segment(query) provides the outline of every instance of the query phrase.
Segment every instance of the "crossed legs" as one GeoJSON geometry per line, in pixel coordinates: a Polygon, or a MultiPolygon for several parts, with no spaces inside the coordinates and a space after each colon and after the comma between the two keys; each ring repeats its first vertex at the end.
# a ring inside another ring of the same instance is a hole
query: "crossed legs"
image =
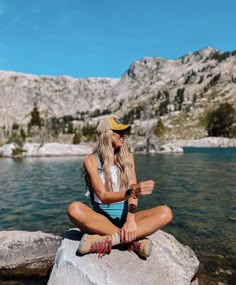
{"type": "MultiPolygon", "coordinates": [[[[70,219],[82,232],[87,233],[103,235],[112,235],[120,231],[120,229],[112,223],[104,216],[96,212],[81,202],[74,202],[69,205],[67,211],[70,219]]],[[[171,209],[167,206],[158,206],[153,208],[137,212],[135,216],[137,227],[136,239],[140,239],[152,234],[165,225],[171,221],[172,217],[172,213],[171,209]]]]}

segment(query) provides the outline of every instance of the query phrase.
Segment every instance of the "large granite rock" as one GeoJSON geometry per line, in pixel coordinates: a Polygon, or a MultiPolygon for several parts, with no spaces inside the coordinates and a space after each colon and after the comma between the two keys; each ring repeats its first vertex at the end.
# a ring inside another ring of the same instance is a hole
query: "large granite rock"
{"type": "Polygon", "coordinates": [[[0,157],[12,157],[16,156],[21,157],[33,157],[56,156],[83,156],[87,155],[92,152],[92,148],[91,144],[86,143],[76,144],[70,144],[50,143],[42,144],[42,145],[38,143],[25,143],[23,147],[19,147],[17,144],[13,143],[9,144],[7,144],[0,147],[0,157]]]}
{"type": "Polygon", "coordinates": [[[56,253],[61,241],[61,237],[41,232],[11,231],[2,231],[0,234],[0,276],[32,276],[47,275],[48,271],[51,267],[53,263],[56,253]]]}
{"type": "Polygon", "coordinates": [[[75,115],[80,112],[92,111],[101,107],[99,106],[106,104],[104,107],[109,106],[109,101],[115,100],[108,95],[113,87],[120,79],[106,78],[87,78],[79,79],[66,76],[41,76],[19,73],[8,71],[0,71],[0,86],[1,84],[0,95],[1,104],[0,113],[0,126],[11,127],[13,123],[23,124],[27,125],[30,120],[30,113],[32,110],[35,102],[39,108],[41,117],[62,117],[65,115],[75,115]]]}
{"type": "Polygon", "coordinates": [[[76,253],[82,234],[78,229],[72,229],[66,233],[61,245],[57,252],[55,263],[47,285],[70,285],[81,284],[86,285],[93,284],[114,285],[118,284],[129,285],[141,285],[145,284],[152,285],[181,285],[198,284],[197,279],[191,283],[194,276],[198,269],[199,262],[193,251],[188,247],[181,244],[172,236],[160,230],[150,237],[153,241],[153,248],[152,255],[145,260],[138,257],[135,253],[118,249],[113,249],[110,255],[105,255],[102,259],[98,259],[97,254],[90,254],[82,256],[76,253]]]}
{"type": "Polygon", "coordinates": [[[159,153],[183,153],[184,151],[182,147],[177,146],[169,144],[164,144],[163,146],[162,144],[158,152],[159,153]]]}
{"type": "Polygon", "coordinates": [[[171,142],[171,146],[172,145],[176,147],[236,147],[236,139],[231,139],[223,137],[204,137],[204,138],[192,140],[175,140],[171,142]]]}
{"type": "Polygon", "coordinates": [[[169,144],[161,144],[158,137],[154,135],[150,135],[146,137],[145,136],[141,137],[136,136],[132,136],[128,138],[128,144],[133,152],[138,153],[147,153],[151,154],[160,153],[182,153],[184,152],[182,147],[169,144]]]}

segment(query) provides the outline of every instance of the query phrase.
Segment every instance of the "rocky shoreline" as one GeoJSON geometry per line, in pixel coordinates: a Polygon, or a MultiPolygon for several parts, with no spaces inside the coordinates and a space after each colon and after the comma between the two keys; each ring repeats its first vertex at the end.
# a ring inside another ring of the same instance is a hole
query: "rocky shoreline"
{"type": "MultiPolygon", "coordinates": [[[[14,143],[10,144],[6,144],[0,147],[0,157],[27,157],[70,156],[85,156],[91,153],[92,149],[92,143],[71,144],[51,143],[40,144],[38,143],[25,143],[22,147],[14,143]]],[[[169,143],[164,144],[160,144],[157,139],[149,139],[147,144],[147,140],[140,140],[136,141],[134,140],[130,140],[131,150],[135,153],[184,153],[183,147],[197,147],[201,148],[208,147],[223,148],[232,147],[236,147],[236,139],[231,139],[220,137],[207,137],[202,139],[190,140],[174,140],[169,143]]]]}
{"type": "MultiPolygon", "coordinates": [[[[72,144],[48,143],[44,144],[34,143],[27,143],[23,145],[25,146],[19,147],[17,144],[14,143],[10,144],[6,144],[0,147],[0,157],[13,157],[17,158],[22,157],[47,157],[70,156],[86,156],[92,152],[92,144],[86,143],[76,145],[72,144]]],[[[163,145],[158,149],[151,148],[148,153],[183,153],[183,149],[178,146],[167,145],[163,145]]],[[[147,153],[146,149],[139,146],[139,149],[137,150],[134,149],[134,152],[138,152],[147,153]]]]}
{"type": "Polygon", "coordinates": [[[183,147],[217,147],[221,148],[228,147],[236,147],[236,139],[231,139],[223,137],[204,137],[206,138],[187,140],[174,140],[169,143],[172,145],[178,147],[178,146],[183,147]]]}

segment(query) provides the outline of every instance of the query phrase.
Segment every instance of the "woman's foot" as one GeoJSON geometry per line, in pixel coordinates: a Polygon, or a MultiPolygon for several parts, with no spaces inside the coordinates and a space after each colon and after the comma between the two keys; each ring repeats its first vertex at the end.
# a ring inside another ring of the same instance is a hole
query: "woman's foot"
{"type": "Polygon", "coordinates": [[[139,255],[143,257],[149,257],[151,255],[152,247],[152,241],[150,239],[146,238],[145,239],[141,239],[136,241],[131,242],[129,245],[129,251],[133,251],[137,253],[139,255]]]}
{"type": "MultiPolygon", "coordinates": [[[[99,258],[103,257],[105,254],[109,254],[111,252],[112,246],[112,236],[110,235],[103,236],[95,234],[84,234],[81,240],[78,248],[78,252],[83,255],[86,254],[94,252],[97,253],[99,258]]],[[[141,239],[130,243],[128,249],[135,252],[139,255],[143,257],[148,257],[151,255],[152,247],[152,242],[150,239],[146,238],[145,239],[141,239]]]]}
{"type": "Polygon", "coordinates": [[[111,236],[107,235],[106,236],[102,236],[94,234],[95,235],[84,234],[81,240],[78,248],[78,252],[81,254],[85,254],[95,252],[97,253],[99,258],[103,257],[106,253],[110,254],[112,247],[112,240],[111,236]]]}

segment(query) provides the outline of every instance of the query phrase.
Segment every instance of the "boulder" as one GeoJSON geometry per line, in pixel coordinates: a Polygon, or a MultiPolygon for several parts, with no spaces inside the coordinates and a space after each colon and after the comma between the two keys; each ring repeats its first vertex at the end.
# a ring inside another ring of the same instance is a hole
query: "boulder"
{"type": "Polygon", "coordinates": [[[192,281],[199,266],[199,262],[195,254],[190,248],[179,243],[172,235],[160,230],[149,237],[153,242],[153,248],[151,256],[144,260],[134,253],[118,247],[113,249],[109,255],[106,255],[99,260],[97,255],[93,253],[81,256],[77,253],[77,249],[82,236],[81,232],[77,229],[71,229],[65,233],[65,236],[57,252],[54,265],[47,285],[70,285],[81,284],[86,285],[93,284],[116,285],[120,284],[127,285],[141,285],[145,284],[152,285],[177,285],[198,284],[197,280],[192,281]]]}
{"type": "Polygon", "coordinates": [[[145,137],[141,137],[135,136],[131,138],[128,139],[128,143],[131,148],[132,151],[138,153],[147,153],[151,154],[160,153],[182,153],[184,152],[182,147],[170,144],[167,144],[161,145],[160,141],[158,137],[154,135],[152,135],[145,137]]]}
{"type": "Polygon", "coordinates": [[[148,135],[147,142],[147,152],[150,153],[155,153],[159,151],[160,146],[160,142],[158,137],[154,135],[150,135],[149,137],[148,135]]]}
{"type": "Polygon", "coordinates": [[[47,275],[49,270],[52,266],[57,250],[61,242],[61,237],[50,234],[44,233],[39,231],[35,232],[17,231],[0,231],[0,276],[32,276],[47,275]]]}
{"type": "Polygon", "coordinates": [[[169,144],[163,144],[165,145],[161,145],[161,147],[159,149],[158,153],[183,153],[184,151],[182,147],[176,146],[169,144]]]}
{"type": "Polygon", "coordinates": [[[9,144],[6,144],[0,147],[0,156],[5,157],[12,157],[12,152],[15,147],[15,144],[13,143],[9,144]]]}
{"type": "Polygon", "coordinates": [[[81,156],[88,155],[92,150],[92,146],[89,144],[82,143],[77,145],[78,144],[68,144],[52,143],[48,143],[41,145],[37,143],[26,143],[23,148],[25,152],[24,156],[71,156],[77,156],[77,155],[81,156]]]}

